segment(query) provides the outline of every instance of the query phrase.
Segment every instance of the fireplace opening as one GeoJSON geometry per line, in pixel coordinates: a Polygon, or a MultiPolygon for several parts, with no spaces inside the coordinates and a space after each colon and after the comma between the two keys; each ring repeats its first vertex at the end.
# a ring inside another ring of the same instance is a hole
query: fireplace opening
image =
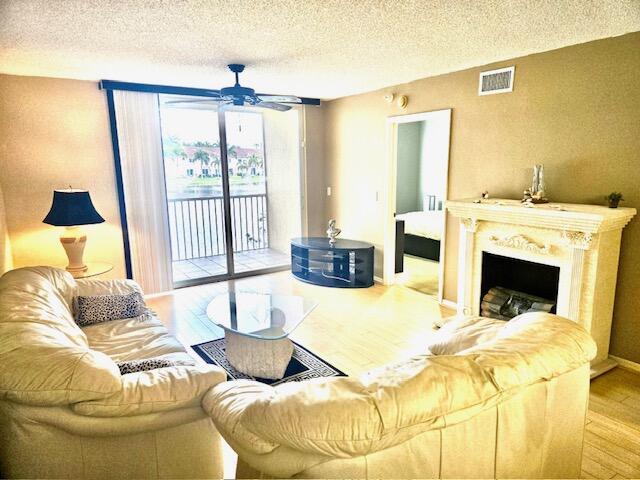
{"type": "Polygon", "coordinates": [[[530,311],[544,311],[555,313],[556,309],[560,271],[559,267],[483,252],[482,257],[481,296],[481,316],[508,320],[522,313],[530,311]]]}

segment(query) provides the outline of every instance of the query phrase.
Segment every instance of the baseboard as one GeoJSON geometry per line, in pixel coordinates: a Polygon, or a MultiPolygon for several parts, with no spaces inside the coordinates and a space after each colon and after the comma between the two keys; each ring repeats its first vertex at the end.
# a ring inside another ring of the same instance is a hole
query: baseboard
{"type": "Polygon", "coordinates": [[[610,358],[617,362],[619,366],[632,371],[640,373],[640,364],[629,360],[618,357],[613,355],[609,355],[609,359],[610,358]]]}
{"type": "Polygon", "coordinates": [[[382,277],[376,276],[372,277],[374,278],[374,282],[380,284],[384,284],[382,277]]]}
{"type": "Polygon", "coordinates": [[[610,357],[595,363],[591,363],[590,374],[590,378],[592,379],[601,375],[617,367],[618,363],[610,357]]]}

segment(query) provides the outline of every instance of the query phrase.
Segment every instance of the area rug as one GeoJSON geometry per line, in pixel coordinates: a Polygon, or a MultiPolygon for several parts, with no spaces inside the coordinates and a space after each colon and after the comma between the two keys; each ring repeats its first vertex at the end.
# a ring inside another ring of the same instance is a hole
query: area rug
{"type": "Polygon", "coordinates": [[[297,343],[293,341],[294,349],[291,361],[287,367],[284,377],[279,380],[273,380],[254,377],[237,371],[226,359],[225,350],[226,343],[224,338],[220,338],[215,340],[191,346],[193,349],[206,363],[218,365],[226,371],[229,380],[242,379],[246,379],[253,380],[274,386],[280,384],[288,382],[295,382],[315,378],[339,376],[346,376],[344,373],[297,343]]]}

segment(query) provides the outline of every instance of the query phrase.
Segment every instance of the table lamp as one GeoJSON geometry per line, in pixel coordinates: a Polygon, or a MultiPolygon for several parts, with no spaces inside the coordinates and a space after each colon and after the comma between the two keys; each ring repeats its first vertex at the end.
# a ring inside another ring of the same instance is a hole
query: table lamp
{"type": "Polygon", "coordinates": [[[69,262],[66,269],[72,273],[86,272],[87,267],[83,262],[83,253],[87,239],[86,235],[79,226],[84,225],[101,223],[105,221],[94,208],[88,191],[69,188],[62,190],[54,190],[52,205],[50,211],[42,222],[55,226],[62,226],[66,227],[60,238],[61,243],[66,252],[69,262]]]}

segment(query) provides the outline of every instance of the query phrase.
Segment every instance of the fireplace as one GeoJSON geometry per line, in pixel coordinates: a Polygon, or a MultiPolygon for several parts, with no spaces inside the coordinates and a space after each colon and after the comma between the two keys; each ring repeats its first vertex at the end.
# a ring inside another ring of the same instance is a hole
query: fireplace
{"type": "Polygon", "coordinates": [[[560,273],[559,267],[491,253],[483,251],[482,255],[480,299],[481,305],[480,315],[505,320],[525,311],[549,311],[556,314],[560,273]],[[509,308],[512,303],[516,304],[521,303],[513,308],[509,308]]]}
{"type": "Polygon", "coordinates": [[[617,365],[608,355],[618,260],[622,230],[637,212],[632,208],[612,209],[602,206],[552,203],[524,206],[517,200],[495,199],[447,201],[446,206],[450,214],[459,218],[457,311],[462,315],[480,315],[483,309],[482,300],[492,287],[503,287],[507,292],[500,292],[491,300],[512,300],[503,310],[501,305],[491,307],[502,317],[511,318],[534,303],[531,296],[550,300],[554,311],[559,315],[577,322],[590,332],[597,344],[598,352],[592,364],[592,374],[599,374],[617,365]]]}

